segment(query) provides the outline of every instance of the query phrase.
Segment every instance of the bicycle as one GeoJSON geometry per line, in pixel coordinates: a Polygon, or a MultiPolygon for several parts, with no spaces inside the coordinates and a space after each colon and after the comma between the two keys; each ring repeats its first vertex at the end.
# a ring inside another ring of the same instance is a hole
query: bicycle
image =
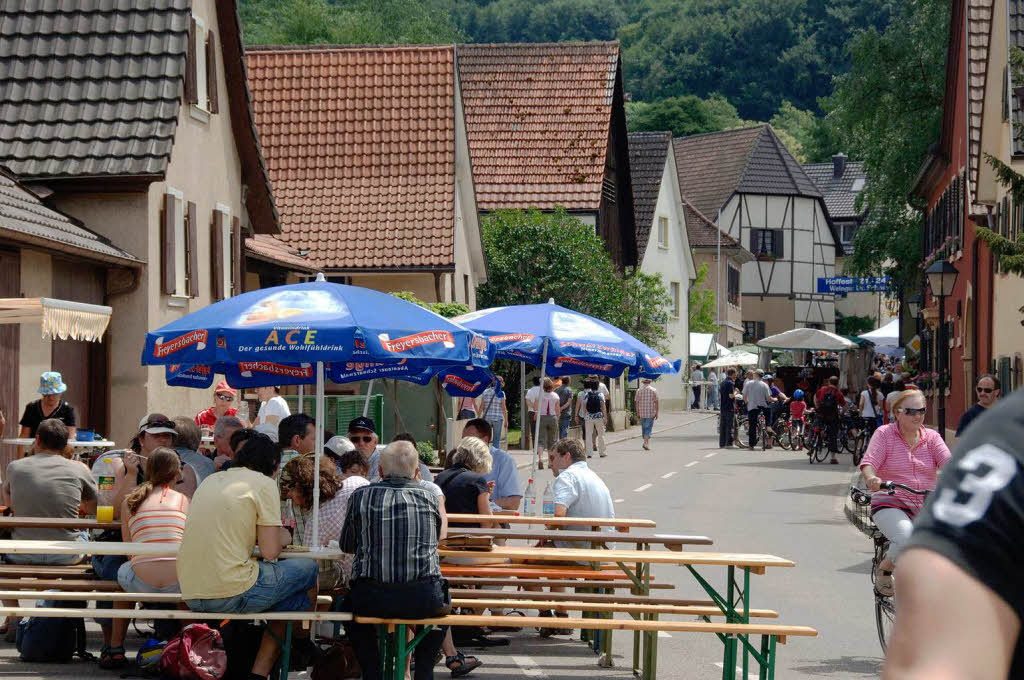
{"type": "Polygon", "coordinates": [[[827,445],[825,428],[820,418],[812,415],[806,426],[806,431],[805,439],[809,460],[809,464],[815,462],[823,463],[829,458],[829,453],[827,445]]]}
{"type": "MultiPolygon", "coordinates": [[[[880,566],[886,555],[890,542],[876,525],[872,530],[871,537],[874,543],[874,555],[870,574],[875,602],[875,612],[876,626],[880,645],[884,654],[887,648],[887,640],[893,626],[895,618],[895,597],[883,595],[876,587],[876,581],[880,566]]],[[[894,495],[897,489],[901,489],[926,498],[930,490],[918,490],[895,482],[887,481],[882,482],[880,492],[883,491],[889,495],[894,495]]],[[[872,492],[855,486],[850,486],[850,497],[856,505],[863,507],[870,506],[871,502],[872,492]]]]}

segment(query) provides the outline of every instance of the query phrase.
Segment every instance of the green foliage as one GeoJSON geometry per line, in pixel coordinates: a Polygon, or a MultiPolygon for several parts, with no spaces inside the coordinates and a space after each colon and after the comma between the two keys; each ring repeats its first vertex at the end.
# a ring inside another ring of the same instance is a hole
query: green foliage
{"type": "Polygon", "coordinates": [[[392,291],[390,294],[405,301],[413,303],[425,308],[445,318],[450,318],[470,312],[470,308],[465,304],[457,302],[426,302],[420,299],[413,293],[409,291],[392,291]]]}
{"type": "Polygon", "coordinates": [[[672,303],[659,277],[636,272],[624,276],[618,272],[601,240],[589,226],[562,210],[546,214],[534,209],[527,211],[508,210],[491,213],[482,221],[481,230],[488,266],[488,281],[477,288],[478,307],[539,303],[553,298],[557,304],[599,318],[628,332],[655,348],[663,344],[666,336],[664,325],[672,303]]]}
{"type": "Polygon", "coordinates": [[[854,252],[846,264],[851,275],[889,274],[901,288],[912,289],[918,284],[921,229],[921,205],[915,201],[908,206],[907,196],[931,144],[939,137],[944,86],[944,66],[950,4],[942,0],[921,0],[904,3],[883,32],[870,28],[856,36],[850,46],[852,64],[849,72],[836,78],[836,93],[826,101],[830,121],[852,156],[863,160],[868,181],[857,202],[869,212],[855,239],[854,252]]]}
{"type": "Polygon", "coordinates": [[[836,316],[836,333],[841,335],[854,336],[869,332],[874,329],[874,318],[870,316],[859,316],[855,315],[847,316],[837,313],[836,316]]]}
{"type": "Polygon", "coordinates": [[[438,459],[433,445],[429,442],[423,441],[418,441],[416,446],[417,446],[418,455],[421,462],[427,465],[435,465],[438,459]]]}
{"type": "Polygon", "coordinates": [[[769,122],[794,156],[801,163],[829,161],[833,153],[841,148],[838,139],[825,119],[808,110],[801,110],[788,101],[783,101],[782,105],[769,122]]]}
{"type": "Polygon", "coordinates": [[[434,0],[241,0],[240,7],[245,43],[252,45],[365,44],[432,44],[458,42],[462,37],[447,11],[434,0]]]}
{"type": "Polygon", "coordinates": [[[691,285],[689,296],[689,332],[708,333],[714,333],[718,331],[716,323],[715,298],[715,292],[707,287],[708,265],[706,261],[697,269],[695,281],[691,285]]]}
{"type": "Polygon", "coordinates": [[[670,131],[676,137],[735,128],[744,124],[734,107],[726,100],[717,94],[706,101],[692,94],[678,97],[671,97],[652,102],[632,102],[627,105],[627,125],[631,131],[670,131]]]}
{"type": "MultiPolygon", "coordinates": [[[[997,232],[981,226],[975,226],[975,231],[979,239],[986,243],[992,251],[1002,271],[1024,276],[1024,233],[1020,233],[1012,240],[1002,235],[997,232]]],[[[997,158],[986,153],[985,158],[988,163],[995,171],[997,181],[1005,187],[1011,196],[1014,205],[1024,204],[1024,177],[997,158]]],[[[1011,64],[1014,56],[1019,59],[1022,53],[1018,49],[1018,54],[1011,56],[1011,64]]]]}

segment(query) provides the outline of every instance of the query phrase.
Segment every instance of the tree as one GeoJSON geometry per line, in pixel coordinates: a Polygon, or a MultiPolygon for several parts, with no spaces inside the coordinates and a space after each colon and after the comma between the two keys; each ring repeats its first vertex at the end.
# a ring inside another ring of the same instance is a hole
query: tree
{"type": "Polygon", "coordinates": [[[696,279],[691,285],[689,296],[689,332],[708,333],[716,333],[718,329],[716,322],[716,297],[714,291],[705,287],[708,273],[708,262],[703,262],[696,272],[696,279]]]}
{"type": "Polygon", "coordinates": [[[851,43],[852,70],[836,79],[836,93],[826,101],[828,117],[853,156],[863,160],[868,182],[858,198],[858,207],[867,210],[867,218],[855,237],[854,251],[846,265],[853,275],[890,274],[897,285],[910,290],[918,283],[919,272],[922,204],[907,198],[921,164],[933,142],[938,139],[944,91],[944,67],[950,4],[944,0],[920,0],[903,4],[884,32],[871,28],[859,34],[851,43]]]}
{"type": "Polygon", "coordinates": [[[268,44],[285,45],[332,44],[432,44],[458,42],[462,37],[448,12],[434,0],[420,0],[413,2],[402,0],[350,0],[344,3],[327,0],[242,0],[240,10],[244,31],[243,36],[246,44],[255,45],[268,44]]]}
{"type": "Polygon", "coordinates": [[[874,329],[875,319],[870,316],[856,316],[858,315],[845,316],[836,312],[836,333],[841,335],[854,336],[869,332],[874,329]]]}
{"type": "Polygon", "coordinates": [[[411,303],[416,304],[446,318],[451,318],[467,313],[471,311],[469,307],[463,303],[455,302],[426,302],[418,298],[415,294],[410,291],[393,291],[389,293],[396,297],[411,303]]]}
{"type": "Polygon", "coordinates": [[[532,209],[527,211],[509,210],[493,212],[482,221],[481,230],[488,267],[488,281],[477,288],[477,300],[480,307],[538,303],[553,299],[557,304],[599,318],[632,334],[642,341],[656,348],[665,342],[664,323],[672,303],[659,277],[635,272],[624,276],[617,271],[600,237],[588,226],[562,209],[547,214],[532,209]]]}

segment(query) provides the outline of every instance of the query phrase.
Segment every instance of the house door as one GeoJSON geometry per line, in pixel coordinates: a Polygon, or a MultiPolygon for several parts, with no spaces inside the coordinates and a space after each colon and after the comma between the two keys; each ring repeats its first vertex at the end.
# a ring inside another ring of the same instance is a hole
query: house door
{"type": "MultiPolygon", "coordinates": [[[[54,339],[52,343],[51,369],[61,373],[68,388],[64,398],[75,407],[79,426],[97,431],[104,435],[108,434],[107,402],[109,375],[107,368],[107,342],[91,342],[54,339]]],[[[53,297],[60,299],[93,304],[103,304],[105,284],[105,270],[94,266],[53,259],[53,297]]]]}
{"type": "MultiPolygon", "coordinates": [[[[6,427],[2,433],[3,437],[17,437],[18,423],[21,416],[18,400],[19,326],[15,324],[0,324],[0,409],[5,415],[6,427]]],[[[20,253],[0,250],[0,298],[20,297],[20,253]]]]}

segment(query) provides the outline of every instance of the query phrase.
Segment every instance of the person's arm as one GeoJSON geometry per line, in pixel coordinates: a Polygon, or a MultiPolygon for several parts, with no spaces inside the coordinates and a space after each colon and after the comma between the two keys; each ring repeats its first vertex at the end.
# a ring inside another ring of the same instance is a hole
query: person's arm
{"type": "Polygon", "coordinates": [[[440,541],[448,537],[448,519],[445,504],[445,500],[443,494],[437,498],[438,504],[438,509],[440,517],[440,527],[438,537],[440,541]]]}
{"type": "Polygon", "coordinates": [[[176,490],[183,494],[190,499],[194,494],[198,486],[198,479],[194,468],[188,464],[184,464],[182,468],[180,480],[176,486],[176,490]]]}
{"type": "Polygon", "coordinates": [[[280,508],[281,504],[276,481],[268,476],[264,483],[255,487],[256,497],[256,542],[262,558],[268,560],[274,560],[279,556],[283,547],[288,545],[292,539],[290,532],[282,526],[281,512],[280,508]]]}
{"type": "Polygon", "coordinates": [[[660,409],[660,404],[658,396],[655,391],[654,398],[654,404],[655,408],[654,413],[654,418],[657,419],[659,415],[660,409]]]}
{"type": "Polygon", "coordinates": [[[77,440],[77,426],[70,426],[66,429],[68,429],[68,439],[69,443],[77,440]]]}
{"type": "Polygon", "coordinates": [[[602,401],[602,409],[603,419],[606,424],[608,423],[609,419],[607,401],[606,399],[602,401]]]}
{"type": "Polygon", "coordinates": [[[564,505],[556,503],[555,505],[554,514],[555,517],[567,517],[567,507],[564,505]]]}
{"type": "Polygon", "coordinates": [[[910,548],[901,557],[897,570],[900,617],[889,641],[883,679],[888,680],[991,680],[1007,678],[1020,629],[1020,621],[1013,609],[999,595],[940,554],[925,549],[910,548]]]}
{"type": "Polygon", "coordinates": [[[280,554],[283,547],[289,543],[291,539],[290,534],[287,530],[280,526],[258,525],[256,540],[262,558],[268,560],[275,560],[280,554]]]}
{"type": "MultiPolygon", "coordinates": [[[[489,492],[478,493],[477,502],[477,514],[482,515],[492,515],[490,504],[490,497],[489,492]]],[[[485,521],[480,521],[479,526],[483,528],[495,528],[499,525],[495,522],[485,521]]]]}
{"type": "Polygon", "coordinates": [[[89,468],[83,463],[79,461],[73,461],[82,467],[76,467],[82,474],[82,482],[80,494],[80,502],[79,511],[83,514],[95,514],[97,505],[98,495],[98,488],[89,468]]]}
{"type": "Polygon", "coordinates": [[[3,482],[2,487],[0,487],[0,499],[2,499],[2,503],[9,508],[12,508],[12,505],[9,479],[5,479],[3,482]]]}
{"type": "Polygon", "coordinates": [[[130,515],[127,503],[127,499],[120,505],[120,516],[122,539],[125,542],[131,542],[131,536],[129,528],[129,519],[130,515]]]}
{"type": "Polygon", "coordinates": [[[141,460],[140,456],[131,451],[125,451],[124,458],[110,457],[115,470],[115,483],[112,504],[115,512],[119,512],[125,497],[137,486],[136,482],[138,470],[141,460]]]}

